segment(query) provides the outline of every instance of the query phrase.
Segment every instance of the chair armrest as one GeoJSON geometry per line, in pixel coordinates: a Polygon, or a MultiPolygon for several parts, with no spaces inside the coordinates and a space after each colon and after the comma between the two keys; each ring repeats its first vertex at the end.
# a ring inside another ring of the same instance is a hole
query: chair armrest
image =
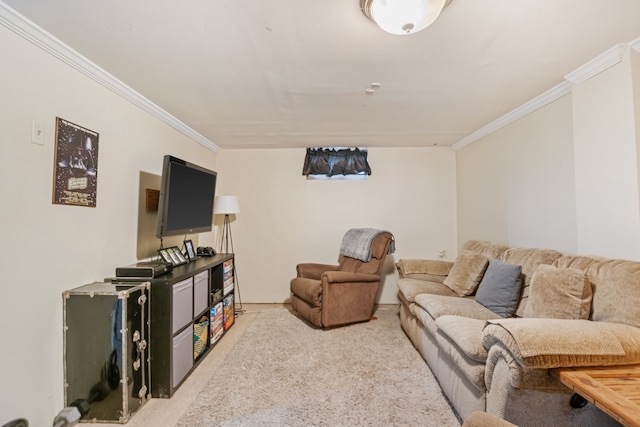
{"type": "Polygon", "coordinates": [[[340,266],[338,265],[331,265],[315,263],[302,263],[297,265],[296,269],[297,271],[297,277],[307,278],[311,279],[320,280],[323,273],[329,271],[335,271],[339,270],[340,266]]]}
{"type": "Polygon", "coordinates": [[[337,283],[360,282],[377,282],[380,280],[380,276],[376,274],[356,273],[352,272],[336,271],[327,271],[322,275],[323,283],[325,279],[329,283],[337,283]]]}
{"type": "Polygon", "coordinates": [[[441,283],[450,272],[454,264],[452,261],[436,260],[412,259],[401,259],[396,263],[396,267],[399,273],[400,278],[412,278],[437,282],[441,283]]]}
{"type": "Polygon", "coordinates": [[[486,350],[497,344],[509,352],[520,366],[527,368],[545,368],[624,365],[640,363],[640,328],[621,324],[583,320],[536,318],[512,318],[508,319],[489,320],[483,330],[483,344],[486,350]]]}
{"type": "Polygon", "coordinates": [[[380,276],[376,274],[371,274],[337,271],[333,271],[322,274],[322,303],[321,312],[322,324],[327,328],[340,325],[370,320],[374,310],[376,296],[380,281],[380,276]]]}

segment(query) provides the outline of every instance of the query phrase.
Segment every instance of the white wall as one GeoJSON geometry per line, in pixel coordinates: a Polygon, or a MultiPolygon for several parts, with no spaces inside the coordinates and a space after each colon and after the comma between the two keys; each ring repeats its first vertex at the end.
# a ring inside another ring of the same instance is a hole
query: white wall
{"type": "MultiPolygon", "coordinates": [[[[0,82],[0,201],[0,234],[4,236],[0,265],[2,269],[0,308],[1,339],[0,372],[2,395],[0,402],[0,424],[19,417],[27,417],[32,426],[49,426],[63,405],[62,316],[62,291],[113,276],[115,267],[135,263],[138,258],[138,216],[141,175],[161,175],[162,155],[171,154],[216,169],[216,155],[8,30],[0,25],[0,54],[3,58],[0,82]],[[52,205],[55,122],[56,115],[99,133],[98,191],[96,208],[52,205]],[[46,125],[45,146],[30,143],[31,125],[34,119],[46,125]]],[[[212,233],[206,233],[201,241],[213,240],[212,233]]]]}
{"type": "Polygon", "coordinates": [[[385,279],[378,298],[381,303],[397,302],[396,272],[392,264],[400,258],[437,258],[439,249],[446,249],[450,257],[456,253],[455,228],[455,176],[454,153],[449,148],[373,149],[369,149],[369,161],[373,172],[367,181],[308,181],[301,174],[305,153],[305,149],[223,150],[218,156],[218,194],[237,195],[241,211],[231,224],[242,302],[262,303],[283,302],[289,298],[289,282],[295,275],[295,265],[301,262],[315,262],[336,264],[342,237],[348,228],[370,227],[390,230],[396,237],[397,252],[387,258],[385,279]]]}
{"type": "Polygon", "coordinates": [[[513,246],[546,247],[574,253],[640,260],[640,90],[640,53],[630,49],[620,62],[572,87],[572,93],[516,121],[456,153],[458,206],[458,231],[459,243],[471,238],[481,238],[505,243],[513,246]]]}
{"type": "Polygon", "coordinates": [[[575,196],[573,159],[572,103],[571,95],[567,95],[466,147],[456,152],[458,216],[458,241],[460,245],[470,239],[483,239],[515,246],[532,247],[547,247],[570,252],[576,251],[575,196]]]}
{"type": "MultiPolygon", "coordinates": [[[[640,108],[640,102],[634,103],[633,77],[630,57],[628,54],[622,62],[580,84],[573,86],[573,109],[577,211],[577,245],[580,253],[632,259],[640,259],[640,215],[638,177],[638,140],[635,108],[640,108]]],[[[639,56],[637,52],[631,51],[634,57],[639,56]]]]}

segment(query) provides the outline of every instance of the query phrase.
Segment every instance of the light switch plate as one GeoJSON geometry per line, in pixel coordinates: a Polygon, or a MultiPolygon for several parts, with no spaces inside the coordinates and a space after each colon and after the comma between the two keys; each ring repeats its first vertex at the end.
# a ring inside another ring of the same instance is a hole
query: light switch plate
{"type": "Polygon", "coordinates": [[[32,143],[44,146],[45,137],[45,127],[43,123],[38,122],[34,120],[32,126],[32,134],[31,141],[32,143]]]}

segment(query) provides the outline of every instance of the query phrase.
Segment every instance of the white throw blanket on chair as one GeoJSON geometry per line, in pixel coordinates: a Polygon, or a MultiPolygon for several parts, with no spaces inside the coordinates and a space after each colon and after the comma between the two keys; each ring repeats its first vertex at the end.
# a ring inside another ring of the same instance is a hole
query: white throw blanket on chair
{"type": "MultiPolygon", "coordinates": [[[[343,238],[340,250],[340,254],[349,257],[357,259],[368,263],[371,259],[371,245],[374,238],[378,235],[389,231],[387,231],[370,228],[354,228],[347,231],[343,238]]],[[[388,254],[395,252],[395,246],[393,236],[389,247],[388,254]]]]}

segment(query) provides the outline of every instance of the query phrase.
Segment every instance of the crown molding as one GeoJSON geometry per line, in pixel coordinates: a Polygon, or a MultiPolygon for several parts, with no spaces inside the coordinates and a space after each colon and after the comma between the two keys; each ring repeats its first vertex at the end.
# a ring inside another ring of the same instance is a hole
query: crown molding
{"type": "Polygon", "coordinates": [[[640,37],[628,43],[618,44],[609,49],[564,77],[565,80],[560,84],[487,125],[450,146],[456,151],[494,132],[504,126],[542,107],[571,92],[573,85],[581,83],[616,64],[622,61],[629,48],[633,49],[640,52],[640,37]]]}
{"type": "Polygon", "coordinates": [[[573,84],[579,84],[607,69],[623,60],[624,56],[630,45],[629,43],[615,45],[598,56],[572,72],[566,75],[565,79],[573,84]]]}
{"type": "Polygon", "coordinates": [[[451,147],[455,152],[478,140],[519,119],[532,112],[537,110],[554,101],[570,93],[572,87],[571,83],[567,81],[563,82],[501,117],[455,143],[451,147]]]}
{"type": "Polygon", "coordinates": [[[221,148],[205,137],[118,79],[85,57],[57,38],[4,3],[0,0],[0,24],[87,76],[170,126],[201,145],[214,152],[220,152],[221,148]]]}

